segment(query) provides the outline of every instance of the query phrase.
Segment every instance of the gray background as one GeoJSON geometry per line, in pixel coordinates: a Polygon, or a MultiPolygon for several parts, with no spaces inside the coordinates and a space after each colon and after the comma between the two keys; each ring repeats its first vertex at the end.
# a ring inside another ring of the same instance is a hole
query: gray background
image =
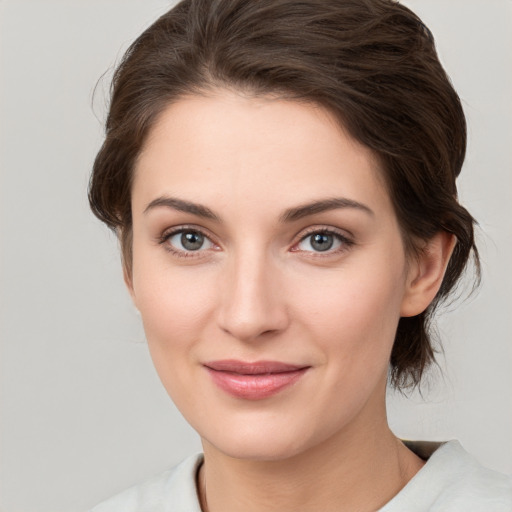
{"type": "MultiPolygon", "coordinates": [[[[173,464],[201,447],[194,432],[185,424],[159,384],[148,356],[139,320],[123,286],[116,241],[88,212],[86,187],[91,164],[102,137],[106,91],[112,67],[132,39],[170,5],[164,0],[106,0],[58,1],[0,0],[0,243],[0,376],[1,424],[0,509],[4,512],[71,512],[83,510],[119,490],[173,464]],[[92,94],[96,81],[107,70],[106,79],[100,81],[93,107],[92,94]]],[[[410,439],[457,439],[486,465],[512,474],[512,274],[510,267],[512,228],[511,126],[512,114],[512,1],[506,0],[411,0],[405,3],[418,12],[435,34],[442,58],[463,100],[470,124],[468,157],[460,186],[462,200],[481,223],[479,236],[484,266],[484,284],[478,295],[444,316],[440,325],[446,354],[441,359],[445,377],[437,378],[423,398],[417,395],[407,399],[390,394],[390,421],[397,434],[410,439]]]]}

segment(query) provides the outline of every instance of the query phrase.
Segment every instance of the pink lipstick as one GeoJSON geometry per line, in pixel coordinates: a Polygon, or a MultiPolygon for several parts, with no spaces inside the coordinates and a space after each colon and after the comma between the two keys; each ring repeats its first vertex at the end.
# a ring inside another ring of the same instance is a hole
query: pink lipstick
{"type": "Polygon", "coordinates": [[[308,370],[310,366],[300,366],[274,361],[259,361],[251,363],[233,360],[211,361],[204,364],[215,384],[224,391],[235,397],[252,400],[260,400],[274,395],[298,381],[308,370]]]}

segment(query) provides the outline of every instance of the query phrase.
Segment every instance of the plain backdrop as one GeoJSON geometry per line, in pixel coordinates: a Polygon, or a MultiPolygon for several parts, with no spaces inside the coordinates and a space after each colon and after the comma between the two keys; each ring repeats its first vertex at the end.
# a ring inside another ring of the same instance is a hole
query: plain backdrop
{"type": "MultiPolygon", "coordinates": [[[[0,508],[2,512],[78,512],[150,475],[172,465],[200,448],[199,440],[172,405],[153,370],[138,317],[123,286],[116,239],[89,213],[85,192],[91,165],[102,138],[107,92],[112,68],[130,42],[171,4],[162,0],[0,0],[0,243],[0,372],[1,426],[0,508]],[[103,73],[93,100],[91,94],[103,73]]],[[[440,359],[444,374],[425,389],[424,398],[416,394],[408,399],[389,393],[389,420],[396,433],[404,438],[438,440],[456,438],[485,465],[512,474],[512,274],[510,267],[512,248],[512,1],[506,0],[411,0],[407,2],[434,32],[442,59],[464,103],[469,123],[469,150],[460,185],[460,197],[480,223],[479,238],[483,262],[484,284],[476,297],[452,307],[439,323],[446,353],[440,359]]]]}

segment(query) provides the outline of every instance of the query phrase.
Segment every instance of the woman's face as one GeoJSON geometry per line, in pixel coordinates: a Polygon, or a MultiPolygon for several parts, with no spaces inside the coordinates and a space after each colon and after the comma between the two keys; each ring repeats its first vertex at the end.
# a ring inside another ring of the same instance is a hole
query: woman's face
{"type": "Polygon", "coordinates": [[[133,273],[127,279],[135,304],[141,313],[152,357],[162,383],[185,417],[209,446],[237,458],[276,459],[294,456],[333,438],[367,430],[385,419],[384,399],[387,368],[397,324],[407,297],[407,264],[398,224],[373,153],[349,137],[325,110],[316,106],[278,99],[245,97],[223,90],[207,96],[187,97],[168,107],[156,123],[138,160],[133,188],[133,273]]]}

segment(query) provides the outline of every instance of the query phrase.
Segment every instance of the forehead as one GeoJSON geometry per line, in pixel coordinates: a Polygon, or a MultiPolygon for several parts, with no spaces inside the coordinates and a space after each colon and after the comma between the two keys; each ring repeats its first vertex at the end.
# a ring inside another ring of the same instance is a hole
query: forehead
{"type": "Polygon", "coordinates": [[[135,204],[140,201],[139,208],[160,194],[183,195],[192,200],[229,202],[233,206],[241,200],[258,202],[261,206],[270,200],[292,204],[317,198],[342,195],[359,202],[389,201],[376,157],[370,149],[359,143],[349,135],[331,113],[318,105],[268,97],[251,97],[223,90],[219,90],[206,96],[192,96],[183,98],[167,107],[160,115],[149,135],[137,162],[133,191],[135,204]]]}

